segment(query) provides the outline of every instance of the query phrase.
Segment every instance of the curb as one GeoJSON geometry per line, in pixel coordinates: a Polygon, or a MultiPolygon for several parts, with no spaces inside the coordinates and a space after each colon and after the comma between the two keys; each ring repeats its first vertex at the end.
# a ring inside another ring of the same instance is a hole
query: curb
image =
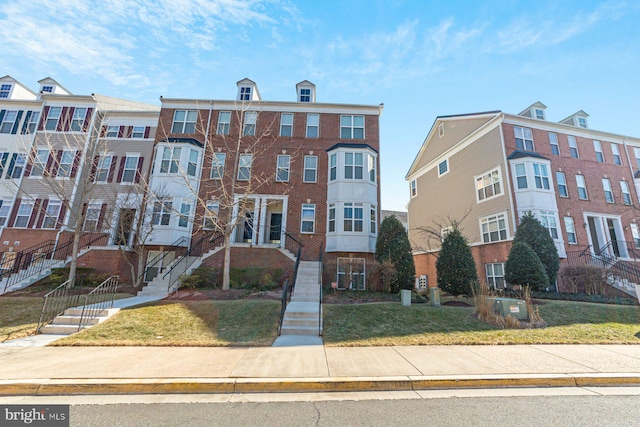
{"type": "Polygon", "coordinates": [[[101,379],[52,379],[6,380],[0,381],[0,396],[51,396],[90,395],[150,394],[279,393],[325,392],[382,391],[404,391],[438,389],[557,387],[640,386],[640,373],[611,373],[575,375],[563,374],[547,374],[472,376],[427,377],[423,376],[318,378],[314,379],[304,378],[189,378],[101,379]]]}

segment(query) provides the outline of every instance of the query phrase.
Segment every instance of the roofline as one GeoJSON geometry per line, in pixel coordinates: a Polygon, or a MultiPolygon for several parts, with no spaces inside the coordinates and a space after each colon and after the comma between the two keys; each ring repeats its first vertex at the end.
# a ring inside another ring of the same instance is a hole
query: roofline
{"type": "Polygon", "coordinates": [[[293,101],[264,101],[264,100],[245,102],[234,100],[198,99],[180,98],[165,98],[161,96],[160,99],[161,103],[172,103],[218,104],[240,106],[258,106],[263,105],[276,106],[280,105],[289,107],[294,106],[305,106],[312,110],[315,107],[326,108],[347,107],[352,108],[375,109],[379,110],[379,114],[381,114],[384,108],[384,104],[382,103],[378,105],[356,104],[321,103],[315,102],[310,103],[293,101]]]}
{"type": "Polygon", "coordinates": [[[481,116],[486,115],[493,115],[498,114],[503,112],[500,110],[492,110],[490,111],[479,112],[473,113],[468,113],[449,115],[438,116],[436,117],[436,121],[439,119],[457,118],[460,117],[481,116]]]}

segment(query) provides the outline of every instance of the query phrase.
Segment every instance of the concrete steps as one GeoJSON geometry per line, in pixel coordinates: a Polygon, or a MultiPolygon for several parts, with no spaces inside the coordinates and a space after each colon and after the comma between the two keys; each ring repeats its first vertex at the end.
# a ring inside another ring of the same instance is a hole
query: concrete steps
{"type": "MultiPolygon", "coordinates": [[[[80,307],[66,309],[63,314],[55,318],[53,322],[41,328],[40,333],[42,334],[55,335],[70,335],[80,331],[79,327],[83,309],[80,307]]],[[[81,330],[86,329],[103,322],[121,310],[118,308],[100,310],[97,317],[91,320],[88,325],[82,327],[81,330]]]]}

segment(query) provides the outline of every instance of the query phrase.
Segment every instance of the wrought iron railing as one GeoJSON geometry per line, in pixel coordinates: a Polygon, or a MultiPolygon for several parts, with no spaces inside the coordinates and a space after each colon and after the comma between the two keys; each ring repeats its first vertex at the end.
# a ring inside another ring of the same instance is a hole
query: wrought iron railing
{"type": "Polygon", "coordinates": [[[318,274],[319,298],[319,322],[318,326],[319,330],[318,329],[319,336],[323,336],[323,316],[322,309],[323,287],[323,259],[324,253],[323,248],[324,244],[321,241],[319,251],[319,270],[318,274]]]}
{"type": "Polygon", "coordinates": [[[78,327],[78,331],[87,326],[105,310],[113,308],[114,300],[118,285],[118,276],[111,276],[90,292],[89,294],[82,296],[82,313],[78,327]]]}
{"type": "Polygon", "coordinates": [[[224,239],[224,235],[220,233],[213,234],[209,233],[206,233],[193,243],[187,252],[173,263],[168,272],[163,276],[163,280],[169,278],[167,290],[169,293],[172,287],[176,284],[179,278],[184,275],[197,259],[210,249],[216,247],[220,241],[224,239]]]}
{"type": "Polygon", "coordinates": [[[174,241],[170,246],[163,248],[163,251],[148,261],[143,271],[140,273],[140,277],[144,277],[144,281],[148,282],[154,279],[159,274],[163,273],[163,271],[167,266],[167,258],[171,256],[175,256],[176,252],[187,249],[189,238],[185,236],[182,236],[174,241]]]}
{"type": "Polygon", "coordinates": [[[67,309],[78,305],[79,293],[79,287],[70,286],[72,281],[68,280],[45,295],[44,297],[43,305],[37,326],[36,333],[39,333],[44,326],[52,322],[57,316],[62,314],[67,309]]]}
{"type": "Polygon", "coordinates": [[[287,279],[283,290],[281,306],[281,312],[278,331],[278,335],[280,336],[285,312],[288,304],[294,291],[301,257],[303,245],[301,241],[285,231],[282,233],[285,240],[285,242],[292,242],[298,245],[296,250],[294,246],[286,249],[292,252],[295,251],[296,260],[293,268],[291,285],[289,285],[289,280],[287,279]]]}
{"type": "Polygon", "coordinates": [[[625,263],[621,261],[616,257],[609,255],[605,248],[599,249],[599,254],[595,254],[590,246],[580,252],[579,251],[567,252],[567,261],[569,265],[591,265],[599,267],[605,270],[608,277],[615,281],[618,280],[632,284],[640,284],[640,269],[625,263]]]}
{"type": "Polygon", "coordinates": [[[632,241],[613,240],[610,241],[596,252],[596,255],[606,255],[611,256],[612,252],[616,258],[623,258],[632,259],[636,261],[640,260],[640,242],[632,241]]]}
{"type": "Polygon", "coordinates": [[[281,308],[279,320],[278,332],[278,336],[282,335],[281,334],[283,321],[287,306],[290,300],[293,286],[289,287],[289,279],[286,279],[284,283],[283,290],[281,298],[281,308]]]}

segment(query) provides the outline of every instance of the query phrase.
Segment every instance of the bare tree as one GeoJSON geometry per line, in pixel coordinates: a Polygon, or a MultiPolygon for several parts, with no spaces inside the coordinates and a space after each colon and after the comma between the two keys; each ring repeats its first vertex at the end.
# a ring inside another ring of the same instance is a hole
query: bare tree
{"type": "Polygon", "coordinates": [[[423,246],[414,241],[410,242],[414,251],[424,251],[432,254],[437,257],[437,255],[434,251],[435,249],[439,249],[448,231],[450,231],[455,227],[459,227],[462,222],[471,214],[471,208],[470,208],[464,212],[460,218],[453,218],[449,215],[445,218],[439,217],[433,220],[433,225],[429,226],[422,226],[415,228],[417,236],[420,236],[426,246],[423,246]]]}

